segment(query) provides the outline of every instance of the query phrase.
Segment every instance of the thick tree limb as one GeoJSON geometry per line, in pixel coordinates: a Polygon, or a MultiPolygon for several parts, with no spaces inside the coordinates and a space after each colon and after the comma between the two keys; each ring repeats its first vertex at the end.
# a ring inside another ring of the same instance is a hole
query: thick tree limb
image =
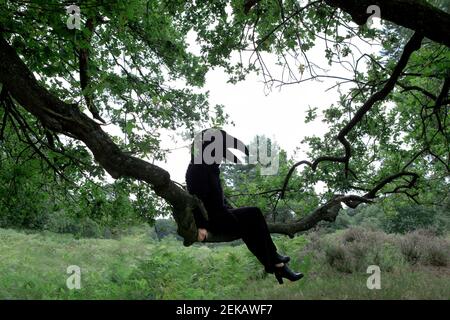
{"type": "MultiPolygon", "coordinates": [[[[420,0],[324,0],[325,3],[335,8],[338,8],[351,15],[353,21],[359,25],[363,25],[372,14],[367,12],[368,6],[376,5],[380,7],[381,13],[381,19],[387,20],[396,24],[413,30],[436,42],[450,47],[450,14],[420,0]]],[[[246,0],[244,3],[244,12],[248,13],[260,0],[246,0]]]]}
{"type": "Polygon", "coordinates": [[[340,158],[346,163],[346,169],[348,169],[348,163],[351,156],[351,151],[350,144],[346,138],[347,134],[361,121],[366,113],[373,107],[375,103],[379,102],[385,99],[394,88],[396,83],[407,64],[412,53],[420,48],[423,37],[420,33],[416,32],[405,46],[403,53],[393,71],[392,75],[382,89],[371,96],[357,112],[344,128],[342,128],[337,137],[337,138],[344,146],[346,153],[344,158],[340,158]]]}
{"type": "MultiPolygon", "coordinates": [[[[173,215],[178,226],[178,232],[184,239],[184,244],[189,245],[197,241],[197,231],[192,212],[193,207],[199,206],[206,217],[207,215],[200,201],[175,184],[170,178],[169,173],[157,166],[122,152],[109,136],[102,130],[101,126],[79,110],[75,105],[66,103],[53,95],[40,85],[32,73],[21,60],[14,49],[9,45],[7,41],[0,37],[0,81],[16,101],[23,107],[41,121],[44,126],[50,130],[72,136],[84,142],[92,152],[96,160],[114,178],[129,177],[149,183],[155,191],[157,195],[165,199],[173,207],[173,215]]],[[[268,225],[270,232],[285,234],[291,236],[298,232],[309,229],[321,221],[334,221],[341,208],[342,201],[352,207],[365,203],[371,202],[371,197],[376,195],[377,190],[362,197],[354,195],[338,195],[309,215],[293,223],[282,224],[278,223],[268,225]]],[[[207,242],[226,241],[234,240],[222,235],[211,234],[208,238],[207,242]]],[[[396,179],[384,179],[381,184],[384,185],[396,179]]],[[[329,160],[333,157],[324,157],[322,161],[329,160]]],[[[373,103],[379,100],[373,99],[373,103]]]]}
{"type": "MultiPolygon", "coordinates": [[[[283,223],[268,223],[268,226],[270,233],[277,233],[287,235],[292,238],[293,238],[296,233],[311,229],[321,221],[328,221],[333,222],[342,208],[341,202],[347,203],[350,202],[357,203],[369,203],[372,201],[366,198],[354,195],[350,195],[346,196],[336,196],[325,204],[316,209],[311,213],[295,222],[283,223]]],[[[208,231],[208,236],[205,242],[226,242],[240,239],[236,236],[231,236],[223,234],[215,234],[208,231]]]]}
{"type": "Polygon", "coordinates": [[[346,176],[349,170],[349,162],[351,155],[351,146],[349,142],[346,138],[347,134],[360,122],[368,111],[373,107],[375,103],[379,102],[385,99],[394,88],[396,83],[407,64],[412,53],[420,48],[423,37],[420,33],[415,33],[407,43],[402,54],[389,79],[381,90],[372,95],[358,110],[352,118],[340,131],[337,136],[337,140],[344,146],[345,153],[342,157],[328,156],[319,157],[311,163],[311,162],[305,160],[298,162],[291,167],[284,181],[282,189],[283,190],[280,194],[280,199],[283,199],[285,195],[285,191],[292,175],[296,168],[301,165],[309,165],[314,172],[318,165],[322,162],[328,161],[344,163],[346,176]]]}
{"type": "MultiPolygon", "coordinates": [[[[325,161],[340,162],[345,164],[346,175],[349,170],[349,162],[351,155],[351,146],[346,137],[351,130],[362,120],[365,115],[376,103],[384,100],[394,88],[413,52],[420,48],[423,37],[421,34],[416,32],[406,45],[402,54],[390,77],[381,90],[372,95],[355,114],[349,122],[342,128],[337,137],[339,141],[344,147],[345,155],[341,157],[331,156],[323,156],[316,159],[312,162],[304,160],[296,163],[290,169],[285,179],[279,199],[285,198],[284,197],[290,178],[297,167],[301,165],[308,165],[314,172],[320,163],[325,161]]],[[[270,224],[269,229],[272,232],[285,234],[291,236],[298,232],[308,230],[321,221],[334,221],[341,207],[341,201],[352,208],[356,208],[359,204],[366,202],[370,202],[383,187],[399,178],[408,176],[412,179],[405,185],[399,185],[391,193],[405,192],[404,189],[412,188],[416,183],[419,177],[416,173],[403,171],[386,178],[381,181],[371,190],[361,197],[357,196],[337,196],[307,216],[294,223],[270,224]]],[[[207,241],[213,241],[214,235],[212,238],[207,241]]]]}
{"type": "Polygon", "coordinates": [[[185,191],[170,180],[169,173],[157,166],[122,152],[107,133],[103,131],[100,125],[79,110],[76,105],[65,103],[50,93],[38,83],[36,79],[6,40],[0,36],[0,81],[6,88],[13,98],[23,107],[41,121],[44,127],[56,132],[70,135],[84,142],[92,152],[96,160],[113,178],[129,177],[149,183],[157,194],[166,200],[173,207],[173,215],[178,226],[178,232],[184,239],[184,244],[189,245],[197,241],[197,231],[192,213],[192,209],[197,205],[197,201],[185,191]]]}
{"type": "MultiPolygon", "coordinates": [[[[385,186],[400,178],[407,176],[411,177],[411,180],[405,185],[398,185],[391,193],[396,193],[405,192],[400,189],[408,189],[413,187],[416,183],[419,177],[416,173],[403,171],[396,174],[389,176],[377,183],[375,187],[362,196],[354,195],[336,195],[329,201],[306,216],[294,222],[284,223],[269,223],[268,225],[270,233],[277,233],[287,235],[292,238],[296,233],[308,230],[315,226],[321,221],[325,221],[334,222],[342,207],[342,203],[344,203],[351,208],[355,208],[363,203],[372,203],[377,196],[377,193],[385,186]]],[[[208,233],[208,239],[204,242],[225,242],[239,239],[235,236],[233,237],[228,235],[220,234],[208,233]]]]}
{"type": "Polygon", "coordinates": [[[340,9],[351,15],[353,21],[359,25],[365,24],[372,13],[367,13],[368,7],[374,5],[380,7],[382,19],[390,21],[396,24],[413,30],[436,42],[443,44],[450,48],[450,14],[447,13],[421,0],[324,0],[327,4],[340,9]]]}

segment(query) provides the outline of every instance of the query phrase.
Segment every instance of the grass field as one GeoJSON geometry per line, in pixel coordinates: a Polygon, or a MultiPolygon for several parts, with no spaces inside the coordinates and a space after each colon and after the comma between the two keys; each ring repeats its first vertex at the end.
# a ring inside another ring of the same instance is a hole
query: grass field
{"type": "MultiPolygon", "coordinates": [[[[187,248],[173,238],[166,238],[160,242],[149,237],[150,228],[138,228],[119,239],[75,239],[72,235],[56,234],[47,232],[29,233],[7,229],[0,229],[0,299],[450,299],[450,266],[435,266],[416,263],[412,265],[395,255],[382,253],[385,257],[380,260],[378,252],[375,256],[382,269],[380,290],[369,290],[366,285],[367,277],[365,266],[342,271],[330,256],[334,251],[323,245],[314,244],[314,240],[302,236],[291,239],[280,237],[274,238],[280,251],[290,255],[292,259],[291,266],[304,272],[306,277],[298,282],[279,285],[272,275],[266,275],[256,260],[243,245],[223,245],[212,247],[197,245],[187,248]],[[78,265],[81,269],[81,289],[68,290],[66,283],[68,265],[78,265]]],[[[325,235],[322,239],[329,239],[332,244],[338,235],[325,235]]]]}

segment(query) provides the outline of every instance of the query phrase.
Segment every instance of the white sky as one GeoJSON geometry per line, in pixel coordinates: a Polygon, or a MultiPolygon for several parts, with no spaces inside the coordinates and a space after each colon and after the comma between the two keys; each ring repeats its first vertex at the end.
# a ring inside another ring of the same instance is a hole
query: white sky
{"type": "MultiPolygon", "coordinates": [[[[257,75],[253,75],[246,80],[235,85],[226,83],[227,75],[219,70],[208,73],[205,89],[210,90],[210,105],[223,104],[225,111],[236,126],[228,125],[224,126],[225,130],[245,143],[249,143],[255,135],[263,134],[276,140],[281,148],[285,149],[289,155],[293,155],[294,148],[298,147],[303,137],[313,134],[323,134],[327,127],[316,123],[304,125],[304,119],[308,105],[315,106],[327,106],[336,100],[336,94],[327,95],[323,93],[326,87],[317,83],[307,83],[285,87],[281,91],[275,90],[268,95],[264,95],[264,86],[257,75]]],[[[183,183],[185,170],[190,159],[189,147],[171,151],[167,158],[167,162],[158,162],[157,164],[169,171],[173,180],[183,183]]],[[[186,145],[186,141],[172,142],[168,135],[163,138],[162,149],[170,149],[186,145]]]]}
{"type": "MultiPolygon", "coordinates": [[[[304,150],[300,149],[300,153],[294,155],[295,149],[300,146],[300,141],[306,136],[316,135],[321,136],[327,131],[327,126],[321,122],[321,111],[337,101],[339,96],[336,88],[327,92],[328,88],[336,84],[339,80],[329,79],[318,81],[310,81],[299,84],[287,85],[280,89],[274,88],[267,94],[261,75],[251,74],[243,81],[233,84],[227,83],[228,75],[222,70],[211,70],[207,75],[204,89],[210,92],[209,101],[211,105],[220,104],[224,105],[224,110],[236,126],[228,125],[224,126],[225,130],[247,144],[257,135],[264,135],[277,141],[280,147],[288,152],[288,157],[294,156],[297,161],[305,158],[304,150]],[[317,120],[311,123],[305,124],[304,120],[309,106],[319,108],[317,120]]],[[[171,179],[184,184],[184,175],[190,159],[189,147],[172,150],[168,155],[166,162],[156,162],[156,164],[167,170],[171,175],[171,179]]],[[[308,58],[320,66],[329,68],[328,75],[352,78],[352,74],[338,66],[328,67],[323,48],[319,45],[308,53],[308,58]]],[[[170,149],[185,146],[190,142],[182,141],[181,136],[177,142],[173,141],[173,132],[168,132],[162,136],[162,149],[170,149]]],[[[367,51],[375,51],[375,47],[359,44],[367,51]]],[[[270,72],[276,70],[276,65],[271,65],[270,72]]]]}
{"type": "MultiPolygon", "coordinates": [[[[318,81],[310,81],[299,84],[286,85],[279,89],[274,87],[269,93],[262,80],[262,75],[251,74],[247,76],[246,80],[233,84],[227,83],[228,75],[221,69],[215,69],[208,72],[205,85],[200,91],[209,91],[209,102],[211,106],[218,104],[224,105],[224,111],[235,125],[225,125],[224,129],[247,144],[257,135],[264,135],[276,141],[281,148],[287,151],[289,157],[293,157],[297,160],[305,159],[305,150],[300,149],[299,153],[295,154],[295,150],[305,136],[322,135],[327,131],[327,125],[321,122],[322,116],[322,111],[337,101],[339,97],[337,89],[326,91],[340,80],[335,79],[322,79],[318,81]],[[304,120],[309,106],[319,108],[317,120],[304,125],[304,120]]],[[[167,161],[155,161],[154,163],[168,171],[171,175],[171,179],[180,183],[185,183],[185,172],[190,159],[190,150],[187,146],[192,141],[183,141],[180,132],[161,130],[161,149],[176,149],[167,154],[167,161]]],[[[323,68],[327,68],[327,72],[321,73],[326,75],[353,78],[353,74],[346,70],[340,65],[329,66],[325,56],[323,40],[318,40],[315,47],[307,53],[308,59],[323,68]]],[[[364,54],[379,51],[379,46],[370,46],[361,41],[352,41],[364,54]]],[[[272,74],[280,73],[280,67],[275,66],[275,56],[267,55],[264,60],[272,74]]],[[[198,54],[199,48],[195,41],[195,34],[188,34],[189,51],[198,54]]],[[[111,134],[120,134],[118,128],[107,126],[106,130],[111,134]]],[[[355,57],[359,59],[359,53],[355,51],[355,57]]],[[[208,128],[206,124],[198,127],[208,128]]],[[[360,63],[360,67],[364,67],[365,63],[360,63]]],[[[237,59],[237,54],[232,57],[237,59]]]]}

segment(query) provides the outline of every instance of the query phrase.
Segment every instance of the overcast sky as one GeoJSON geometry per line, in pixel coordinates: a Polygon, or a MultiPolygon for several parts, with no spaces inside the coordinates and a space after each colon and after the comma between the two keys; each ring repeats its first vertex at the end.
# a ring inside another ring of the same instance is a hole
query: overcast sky
{"type": "MultiPolygon", "coordinates": [[[[322,117],[320,110],[318,119],[312,123],[304,124],[305,115],[309,107],[317,107],[321,110],[336,102],[339,97],[337,89],[326,91],[339,80],[331,79],[305,82],[300,84],[286,85],[280,89],[274,88],[269,92],[262,81],[262,75],[251,74],[243,81],[233,84],[227,83],[228,75],[220,69],[210,71],[207,75],[204,89],[210,92],[209,101],[211,105],[220,104],[225,106],[224,110],[228,114],[235,125],[227,125],[223,128],[232,135],[240,139],[245,143],[249,143],[255,135],[263,135],[275,139],[282,149],[286,150],[289,156],[295,156],[295,159],[301,160],[305,157],[304,150],[300,149],[300,153],[294,154],[295,149],[300,146],[300,142],[305,136],[316,135],[323,135],[327,130],[327,126],[321,122],[322,117]]],[[[184,175],[190,158],[189,147],[172,150],[167,157],[167,161],[155,163],[170,172],[173,181],[184,183],[184,175]]],[[[308,53],[308,58],[322,67],[328,68],[328,75],[353,78],[351,74],[340,66],[330,67],[325,59],[323,44],[319,44],[308,53]]],[[[165,132],[162,141],[162,149],[170,149],[185,146],[187,142],[180,139],[173,141],[173,132],[165,132]]],[[[279,70],[274,64],[274,58],[269,56],[265,59],[271,71],[276,74],[279,70]]],[[[377,47],[358,44],[366,52],[375,51],[377,47]]]]}
{"type": "MultiPolygon", "coordinates": [[[[209,102],[211,106],[218,104],[224,105],[224,111],[229,115],[229,119],[235,125],[225,125],[224,129],[247,144],[257,135],[264,135],[276,141],[281,148],[287,151],[288,157],[292,157],[296,160],[302,160],[306,158],[304,147],[295,153],[296,148],[301,146],[300,142],[304,137],[313,135],[321,136],[327,131],[327,127],[322,121],[322,111],[339,100],[338,88],[327,90],[340,80],[334,79],[324,79],[283,86],[279,88],[274,87],[269,91],[263,82],[263,77],[254,73],[247,76],[246,80],[233,84],[227,83],[229,77],[221,68],[208,71],[206,78],[206,83],[202,91],[209,91],[209,102]],[[318,107],[318,118],[313,122],[305,124],[304,120],[309,107],[318,107]]],[[[185,174],[190,158],[189,140],[184,142],[179,132],[161,130],[161,148],[173,150],[168,153],[166,161],[155,161],[154,163],[167,170],[171,174],[171,179],[180,183],[185,183],[185,174]]],[[[307,52],[308,60],[327,70],[318,73],[323,75],[353,78],[353,73],[347,70],[340,64],[334,64],[330,67],[325,57],[325,47],[322,40],[318,40],[315,47],[307,52]]],[[[352,40],[360,52],[355,52],[355,60],[363,53],[371,53],[379,50],[380,46],[371,46],[362,41],[352,40]]],[[[264,61],[275,78],[281,74],[281,68],[275,65],[275,55],[264,55],[264,61]]],[[[198,54],[200,50],[195,41],[195,34],[188,34],[189,51],[198,54]]],[[[123,135],[117,127],[109,125],[106,129],[110,134],[123,135]]],[[[199,124],[199,129],[207,128],[207,124],[199,124]]],[[[360,72],[364,69],[365,63],[360,63],[360,72]]],[[[377,28],[381,26],[378,22],[372,26],[377,28]]],[[[237,59],[238,55],[234,54],[231,59],[237,59]]],[[[348,87],[343,86],[342,89],[345,93],[348,87]]],[[[305,72],[305,78],[310,76],[305,72]]],[[[351,57],[348,59],[354,64],[351,57]]]]}

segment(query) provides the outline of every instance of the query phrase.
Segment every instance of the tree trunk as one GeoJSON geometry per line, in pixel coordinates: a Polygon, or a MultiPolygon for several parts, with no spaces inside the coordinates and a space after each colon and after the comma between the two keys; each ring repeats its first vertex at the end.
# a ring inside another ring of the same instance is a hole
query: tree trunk
{"type": "Polygon", "coordinates": [[[387,20],[401,26],[406,27],[424,35],[428,38],[432,40],[450,47],[450,14],[447,13],[423,1],[417,0],[324,0],[328,5],[339,8],[351,15],[353,21],[359,25],[363,25],[372,14],[367,12],[368,6],[377,5],[381,11],[381,19],[387,20]]]}

